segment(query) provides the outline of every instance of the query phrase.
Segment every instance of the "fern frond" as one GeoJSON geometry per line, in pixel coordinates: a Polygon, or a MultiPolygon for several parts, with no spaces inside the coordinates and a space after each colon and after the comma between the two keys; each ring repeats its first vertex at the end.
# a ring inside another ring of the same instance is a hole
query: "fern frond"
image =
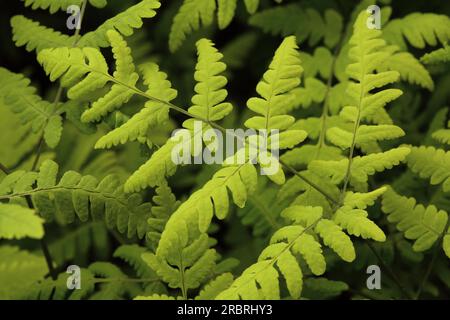
{"type": "Polygon", "coordinates": [[[413,55],[408,52],[397,52],[400,50],[395,46],[388,46],[383,50],[386,50],[390,55],[389,59],[387,59],[376,69],[379,71],[384,71],[391,70],[399,72],[401,79],[408,82],[412,84],[418,85],[431,91],[434,89],[434,83],[428,71],[413,55]]]}
{"type": "Polygon", "coordinates": [[[108,75],[108,67],[104,58],[99,50],[92,48],[66,48],[48,49],[41,51],[38,55],[38,60],[43,66],[51,81],[61,78],[61,86],[70,88],[67,94],[70,99],[78,99],[85,95],[90,93],[97,89],[103,88],[109,82],[113,82],[111,90],[92,104],[91,108],[85,111],[81,117],[82,121],[87,122],[96,121],[100,119],[108,113],[116,109],[129,100],[134,93],[133,89],[138,79],[138,75],[134,70],[134,65],[132,61],[130,50],[125,42],[118,32],[110,30],[107,34],[116,60],[116,70],[113,76],[108,75]]]}
{"type": "Polygon", "coordinates": [[[216,0],[184,0],[184,1],[178,12],[174,18],[169,36],[169,47],[171,52],[175,51],[180,47],[182,43],[191,32],[199,29],[201,25],[208,26],[212,23],[216,7],[216,0]]]}
{"type": "Polygon", "coordinates": [[[28,175],[24,171],[18,171],[4,178],[0,185],[0,199],[13,199],[29,195],[38,213],[47,221],[55,219],[61,224],[74,223],[76,215],[80,221],[86,221],[90,218],[105,220],[108,227],[115,228],[122,233],[127,232],[128,237],[137,236],[142,239],[148,230],[147,220],[150,216],[151,204],[143,203],[141,198],[138,194],[125,195],[122,187],[118,178],[114,176],[107,176],[100,182],[92,176],[83,176],[73,171],[69,171],[64,174],[58,183],[57,180],[58,164],[48,159],[42,165],[38,175],[34,175],[24,183],[22,179],[28,175]],[[22,189],[17,188],[22,184],[22,189]],[[36,183],[36,187],[32,186],[36,183]]]}
{"type": "Polygon", "coordinates": [[[52,29],[41,25],[37,22],[20,15],[12,17],[10,23],[12,28],[13,40],[18,47],[25,46],[27,51],[31,51],[35,50],[38,52],[44,49],[63,47],[68,47],[72,45],[73,41],[70,37],[52,29]],[[39,33],[39,37],[35,36],[39,33]]]}
{"type": "Polygon", "coordinates": [[[206,284],[200,292],[195,298],[195,300],[213,300],[223,291],[229,287],[232,284],[234,276],[230,273],[225,273],[212,280],[207,284],[206,284]]]}
{"type": "Polygon", "coordinates": [[[446,152],[442,149],[436,149],[433,147],[419,146],[421,147],[412,147],[411,152],[406,159],[408,167],[422,178],[430,179],[430,183],[433,185],[442,184],[444,192],[450,191],[450,152],[446,152]]]}
{"type": "Polygon", "coordinates": [[[209,249],[208,235],[203,234],[189,245],[178,253],[163,257],[149,253],[142,254],[142,258],[158,275],[162,279],[172,288],[178,288],[182,289],[184,294],[189,289],[197,288],[209,276],[213,273],[218,256],[214,249],[209,249]]]}
{"type": "Polygon", "coordinates": [[[435,46],[439,43],[444,44],[450,39],[450,19],[448,16],[431,13],[412,13],[402,18],[394,19],[388,22],[386,26],[383,29],[383,36],[388,43],[396,45],[403,49],[407,49],[407,45],[405,39],[414,47],[422,49],[427,45],[435,46]]]}
{"type": "Polygon", "coordinates": [[[314,9],[310,8],[304,9],[296,4],[290,4],[269,9],[259,12],[250,17],[249,24],[262,28],[265,32],[285,37],[291,35],[295,35],[298,41],[302,42],[308,39],[309,46],[315,46],[322,38],[327,47],[332,48],[336,45],[339,40],[339,35],[343,27],[343,23],[341,15],[332,9],[327,9],[323,17],[314,9]]]}
{"type": "MultiPolygon", "coordinates": [[[[439,129],[432,134],[432,138],[442,143],[449,144],[450,144],[450,129],[439,129]]],[[[449,127],[449,125],[446,126],[449,127]]]]}
{"type": "Polygon", "coordinates": [[[180,204],[176,199],[170,188],[167,184],[163,184],[156,188],[156,193],[152,200],[156,205],[152,206],[151,213],[152,217],[148,219],[148,223],[150,227],[150,230],[147,234],[147,238],[150,242],[151,246],[156,250],[157,245],[159,242],[162,231],[163,232],[167,222],[170,217],[176,210],[180,204]]]}
{"type": "Polygon", "coordinates": [[[144,18],[151,18],[156,15],[156,11],[161,5],[159,0],[141,0],[140,2],[106,21],[95,30],[87,33],[80,38],[78,45],[82,47],[105,47],[109,46],[107,34],[108,30],[113,30],[126,37],[133,34],[134,30],[142,27],[144,18]]]}
{"type": "Polygon", "coordinates": [[[7,239],[20,239],[26,237],[41,239],[44,234],[43,224],[44,220],[39,217],[35,214],[34,210],[17,205],[11,204],[6,204],[0,203],[0,238],[7,239]]]}
{"type": "MultiPolygon", "coordinates": [[[[351,167],[351,177],[350,181],[353,185],[357,184],[366,183],[369,175],[373,175],[377,172],[381,172],[386,169],[390,169],[394,166],[405,160],[407,155],[410,153],[410,148],[404,147],[399,147],[380,153],[375,153],[365,156],[358,156],[353,159],[351,167]]],[[[311,162],[308,168],[319,175],[330,177],[333,183],[338,184],[343,181],[348,163],[348,159],[344,159],[337,161],[327,161],[319,160],[311,162]]]]}
{"type": "Polygon", "coordinates": [[[99,259],[106,259],[109,255],[109,245],[108,230],[103,222],[92,222],[84,224],[73,230],[67,231],[59,238],[49,244],[49,251],[53,261],[59,266],[61,266],[70,261],[75,261],[79,262],[86,261],[91,251],[95,252],[99,259]]]}
{"type": "Polygon", "coordinates": [[[48,146],[52,148],[56,147],[60,140],[62,129],[62,119],[56,107],[56,105],[41,99],[36,93],[36,89],[30,85],[30,80],[19,74],[13,73],[4,68],[0,68],[0,78],[4,79],[4,84],[0,89],[0,95],[4,97],[4,102],[12,111],[18,115],[23,125],[30,124],[34,132],[42,132],[48,146]]]}
{"type": "Polygon", "coordinates": [[[49,278],[43,280],[35,283],[28,287],[26,292],[24,292],[21,298],[24,298],[32,300],[61,300],[65,299],[72,300],[79,300],[87,297],[95,290],[95,275],[88,269],[80,268],[80,274],[82,281],[82,287],[78,290],[71,290],[67,288],[67,281],[70,274],[64,272],[60,274],[56,280],[49,278]]]}
{"type": "MultiPolygon", "coordinates": [[[[232,111],[232,105],[224,101],[227,95],[225,87],[227,80],[224,76],[220,75],[226,69],[226,65],[220,61],[223,56],[215,48],[212,42],[206,39],[202,39],[197,42],[198,60],[194,77],[197,82],[195,89],[196,94],[192,98],[193,105],[188,110],[190,114],[207,122],[221,120],[232,111]]],[[[150,159],[137,170],[127,181],[124,188],[128,191],[145,189],[145,187],[159,185],[164,182],[165,178],[175,173],[177,166],[172,159],[174,148],[179,148],[179,136],[176,135],[168,140],[165,145],[155,152],[150,159]]],[[[196,139],[196,135],[202,133],[193,131],[193,123],[194,119],[189,119],[182,123],[185,128],[190,129],[191,136],[190,139],[196,139]]],[[[185,143],[190,143],[190,141],[182,141],[185,143]]],[[[209,127],[209,124],[205,123],[203,124],[209,127]]]]}
{"type": "Polygon", "coordinates": [[[5,300],[21,299],[29,289],[31,285],[37,281],[42,280],[48,271],[44,257],[38,256],[16,247],[4,245],[0,247],[0,299],[5,300]]]}
{"type": "MultiPolygon", "coordinates": [[[[382,208],[383,212],[388,214],[388,221],[396,224],[399,231],[403,232],[406,239],[415,240],[412,250],[421,252],[429,249],[443,234],[447,225],[448,217],[447,212],[438,209],[432,205],[425,207],[420,204],[416,204],[415,198],[409,198],[398,195],[395,191],[390,188],[383,194],[382,208]]],[[[448,247],[444,246],[446,252],[448,254],[448,247]]]]}
{"type": "MultiPolygon", "coordinates": [[[[227,83],[227,79],[221,75],[226,69],[226,65],[221,60],[223,56],[214,46],[210,40],[202,39],[196,43],[197,48],[198,60],[194,77],[197,83],[195,87],[195,94],[192,99],[193,106],[188,109],[189,113],[201,119],[205,119],[207,122],[212,121],[217,121],[222,119],[232,111],[232,104],[223,101],[227,98],[227,90],[224,88],[227,83]]],[[[191,122],[195,120],[189,119],[182,124],[186,128],[193,129],[191,122]]]]}
{"type": "Polygon", "coordinates": [[[450,46],[447,44],[445,44],[444,47],[428,53],[421,57],[421,61],[426,64],[446,63],[450,62],[450,46]]]}
{"type": "MultiPolygon", "coordinates": [[[[169,107],[165,104],[149,100],[141,110],[133,116],[121,126],[113,130],[99,139],[95,146],[96,149],[107,148],[130,141],[134,141],[143,136],[151,129],[157,126],[166,124],[168,120],[169,107]]],[[[139,67],[144,77],[144,84],[148,86],[147,94],[158,99],[169,102],[177,97],[177,92],[172,86],[165,73],[159,70],[159,68],[155,63],[150,63],[139,67]]]]}
{"type": "MultiPolygon", "coordinates": [[[[83,1],[84,0],[22,0],[22,1],[26,7],[30,7],[34,10],[38,9],[49,10],[51,14],[55,13],[59,10],[67,10],[68,7],[72,5],[81,6],[83,1]]],[[[104,8],[107,4],[107,0],[89,0],[89,3],[93,6],[99,8],[104,8]]]]}
{"type": "Polygon", "coordinates": [[[360,236],[365,239],[372,239],[376,241],[384,242],[387,239],[384,233],[374,222],[367,218],[368,214],[365,210],[359,209],[354,209],[344,203],[344,206],[343,206],[337,210],[333,218],[334,222],[340,226],[344,229],[351,235],[360,236]]]}
{"type": "Polygon", "coordinates": [[[218,10],[217,14],[218,20],[218,24],[220,29],[224,29],[229,25],[233,18],[235,14],[237,4],[237,0],[218,0],[218,10]]]}
{"type": "MultiPolygon", "coordinates": [[[[276,51],[268,69],[263,76],[263,78],[258,84],[256,89],[261,98],[250,98],[247,103],[248,108],[259,115],[252,117],[245,122],[246,127],[254,129],[263,129],[269,134],[271,130],[279,130],[280,132],[277,136],[280,149],[291,148],[301,142],[306,138],[306,132],[299,130],[292,130],[288,129],[295,121],[294,117],[285,114],[286,106],[295,98],[293,91],[300,83],[300,76],[303,70],[300,64],[301,63],[295,37],[291,36],[284,39],[276,51]]],[[[284,173],[279,182],[284,183],[284,173]]],[[[273,180],[274,176],[268,176],[273,180]]],[[[278,172],[282,173],[281,168],[278,172]]]]}

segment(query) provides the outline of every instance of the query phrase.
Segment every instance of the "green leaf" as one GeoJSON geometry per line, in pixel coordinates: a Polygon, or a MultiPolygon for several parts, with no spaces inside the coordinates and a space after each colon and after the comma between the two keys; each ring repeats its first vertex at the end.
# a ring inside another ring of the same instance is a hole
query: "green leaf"
{"type": "Polygon", "coordinates": [[[0,206],[0,238],[9,239],[20,239],[26,237],[37,239],[41,239],[44,235],[44,231],[43,226],[44,220],[39,217],[35,214],[34,210],[11,204],[2,204],[0,206]]]}

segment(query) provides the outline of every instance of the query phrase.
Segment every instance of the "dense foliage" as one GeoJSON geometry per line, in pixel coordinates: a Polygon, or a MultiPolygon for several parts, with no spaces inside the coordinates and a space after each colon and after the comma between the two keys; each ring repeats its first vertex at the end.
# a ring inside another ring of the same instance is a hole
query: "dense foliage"
{"type": "Polygon", "coordinates": [[[0,33],[2,44],[0,75],[0,299],[413,299],[450,297],[450,163],[448,105],[450,94],[450,3],[443,1],[220,0],[138,1],[77,0],[15,0],[10,9],[16,13],[2,12],[2,20],[11,22],[0,33]],[[266,145],[252,157],[255,146],[249,143],[221,164],[177,164],[172,156],[180,141],[170,135],[179,127],[191,134],[185,145],[203,144],[202,151],[194,147],[188,156],[198,157],[203,150],[215,155],[220,134],[229,139],[240,139],[226,129],[267,130],[269,143],[278,140],[279,160],[266,145]],[[381,267],[381,288],[373,290],[366,285],[368,266],[381,267]],[[81,289],[68,287],[72,274],[66,269],[73,265],[81,267],[81,289]],[[366,9],[373,4],[380,6],[381,29],[368,27],[372,13],[366,9]],[[196,120],[204,130],[215,129],[213,137],[196,136],[196,120]],[[268,175],[267,159],[278,165],[276,171],[268,175]],[[79,8],[71,18],[66,11],[72,4],[79,8]],[[81,28],[67,29],[73,19],[81,28]],[[242,156],[243,162],[230,161],[242,156]]]}

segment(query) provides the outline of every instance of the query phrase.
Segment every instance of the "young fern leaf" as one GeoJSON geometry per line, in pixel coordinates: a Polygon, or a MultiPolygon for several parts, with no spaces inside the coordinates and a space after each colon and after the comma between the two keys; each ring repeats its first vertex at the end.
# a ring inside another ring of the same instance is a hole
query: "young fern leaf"
{"type": "Polygon", "coordinates": [[[44,257],[36,255],[12,246],[4,245],[0,247],[0,283],[2,284],[0,287],[0,299],[5,300],[22,299],[30,289],[30,286],[37,281],[43,280],[48,271],[44,257]]]}
{"type": "Polygon", "coordinates": [[[324,17],[321,16],[319,12],[314,9],[310,8],[305,9],[296,4],[286,5],[268,9],[254,14],[249,20],[250,25],[256,26],[262,28],[265,32],[285,37],[291,35],[295,35],[298,41],[302,42],[309,38],[308,45],[315,46],[319,41],[323,39],[326,46],[332,48],[336,46],[339,40],[339,35],[343,27],[343,20],[340,14],[331,9],[325,11],[324,17]]]}
{"type": "MultiPolygon", "coordinates": [[[[227,91],[225,87],[227,80],[223,75],[219,75],[225,71],[226,66],[221,60],[223,56],[215,48],[213,43],[206,39],[201,39],[197,43],[198,60],[194,77],[197,82],[195,89],[196,94],[192,98],[192,106],[187,110],[190,114],[204,121],[203,125],[208,126],[208,121],[218,121],[222,119],[232,111],[232,105],[223,101],[227,96],[227,91]]],[[[176,135],[168,140],[165,145],[155,152],[150,159],[137,170],[126,182],[125,187],[126,191],[138,191],[149,186],[159,185],[165,181],[165,177],[175,174],[177,166],[171,156],[177,151],[173,148],[180,148],[180,136],[176,135]]],[[[202,133],[192,131],[194,119],[188,119],[183,124],[184,127],[190,130],[191,136],[186,143],[183,138],[183,143],[191,144],[191,139],[203,139],[203,137],[195,136],[202,133]]],[[[193,153],[198,151],[192,150],[193,153]]]]}
{"type": "Polygon", "coordinates": [[[398,230],[404,233],[405,238],[415,241],[413,246],[413,250],[418,252],[425,251],[432,247],[435,242],[442,237],[444,237],[444,251],[450,259],[450,253],[448,245],[449,231],[445,230],[448,225],[448,213],[442,210],[438,210],[435,206],[431,205],[426,207],[420,204],[416,205],[416,200],[413,198],[409,198],[398,195],[395,191],[390,188],[383,196],[382,207],[383,212],[388,214],[388,221],[396,224],[398,230]]]}
{"type": "Polygon", "coordinates": [[[247,10],[250,14],[254,14],[257,10],[259,6],[259,1],[261,0],[244,0],[245,5],[247,10]]]}
{"type": "Polygon", "coordinates": [[[18,47],[25,46],[27,51],[31,51],[35,50],[38,52],[44,49],[63,47],[70,47],[73,43],[73,39],[69,36],[63,34],[48,27],[43,26],[36,22],[21,15],[17,15],[12,18],[10,23],[12,28],[13,40],[18,47]],[[35,36],[39,33],[39,37],[35,36]]]}
{"type": "Polygon", "coordinates": [[[431,13],[412,13],[402,18],[390,20],[383,30],[383,36],[388,43],[397,45],[402,49],[407,49],[406,39],[412,47],[423,49],[426,45],[435,46],[439,43],[444,44],[450,39],[450,19],[448,16],[431,13]]]}
{"type": "Polygon", "coordinates": [[[447,42],[447,44],[444,44],[444,47],[428,53],[421,57],[420,61],[426,64],[431,64],[446,63],[450,62],[450,47],[447,42]]]}
{"type": "Polygon", "coordinates": [[[185,39],[188,34],[200,28],[200,25],[209,26],[212,22],[214,17],[214,13],[216,9],[216,0],[184,0],[184,1],[180,9],[174,18],[169,37],[169,46],[171,53],[177,50],[185,39]]]}
{"type": "MultiPolygon", "coordinates": [[[[84,0],[23,0],[25,7],[30,7],[34,10],[38,9],[49,10],[51,14],[55,13],[59,10],[67,10],[68,7],[72,5],[81,6],[84,0]]],[[[93,6],[99,8],[104,8],[107,4],[107,0],[89,0],[89,3],[93,6]]]]}
{"type": "Polygon", "coordinates": [[[129,100],[134,93],[133,89],[138,79],[138,75],[134,70],[134,65],[132,61],[130,50],[125,42],[118,32],[111,30],[107,33],[116,61],[116,70],[113,76],[108,75],[108,66],[103,56],[99,50],[92,48],[64,48],[48,49],[41,51],[38,55],[38,60],[43,66],[49,76],[52,82],[61,77],[61,86],[70,88],[67,94],[70,99],[78,99],[85,95],[97,89],[103,88],[108,82],[113,82],[111,89],[106,95],[93,103],[91,107],[82,114],[81,119],[84,122],[99,121],[102,117],[120,107],[129,100]]]}
{"type": "Polygon", "coordinates": [[[421,147],[412,147],[411,152],[406,159],[408,167],[422,178],[429,178],[432,185],[442,184],[444,192],[450,191],[450,152],[446,152],[442,149],[436,149],[433,147],[419,146],[421,147]]]}
{"type": "MultiPolygon", "coordinates": [[[[278,139],[278,148],[282,149],[291,148],[304,140],[307,136],[306,132],[302,130],[290,130],[289,127],[295,122],[295,118],[285,114],[286,107],[295,98],[293,91],[300,83],[300,76],[303,70],[301,66],[298,49],[295,36],[285,38],[275,53],[274,57],[262,79],[258,84],[256,89],[261,98],[250,98],[247,103],[247,107],[259,115],[252,117],[245,122],[245,126],[252,129],[261,130],[265,130],[270,145],[270,139],[278,139]],[[279,130],[279,133],[272,134],[271,130],[279,130]]],[[[270,179],[279,184],[283,184],[285,180],[283,171],[279,168],[277,173],[273,175],[267,175],[270,179]]]]}
{"type": "Polygon", "coordinates": [[[37,239],[41,239],[44,234],[43,224],[44,220],[39,217],[35,214],[34,210],[13,204],[6,204],[0,203],[0,239],[20,239],[26,237],[37,239]]]}
{"type": "MultiPolygon", "coordinates": [[[[432,138],[440,142],[440,143],[449,144],[450,144],[450,129],[440,129],[432,133],[432,138]]],[[[450,127],[450,122],[448,122],[447,127],[450,127]]]]}
{"type": "Polygon", "coordinates": [[[5,80],[3,85],[0,89],[0,96],[4,96],[5,105],[9,107],[11,111],[19,116],[22,124],[31,124],[33,132],[42,133],[45,141],[49,147],[53,148],[57,146],[60,140],[62,131],[62,119],[56,105],[41,99],[36,93],[36,89],[30,85],[30,80],[19,74],[13,73],[4,68],[0,68],[0,78],[5,80]]]}
{"type": "MultiPolygon", "coordinates": [[[[391,169],[394,165],[398,165],[405,160],[406,156],[410,153],[410,149],[406,147],[400,147],[381,153],[375,153],[365,156],[358,156],[353,158],[350,171],[351,173],[349,182],[354,186],[364,189],[367,187],[368,176],[385,170],[386,169],[391,169]]],[[[344,180],[349,159],[343,159],[338,161],[330,161],[318,160],[312,161],[308,167],[310,170],[321,176],[327,176],[331,178],[332,183],[337,184],[341,183],[344,180]]]]}
{"type": "Polygon", "coordinates": [[[134,29],[138,29],[142,27],[144,18],[153,18],[156,14],[156,9],[160,8],[161,5],[159,0],[142,0],[140,2],[106,21],[95,30],[87,33],[79,40],[78,45],[82,47],[105,47],[109,46],[109,39],[107,35],[109,30],[113,30],[126,37],[130,36],[134,33],[134,29]]]}
{"type": "Polygon", "coordinates": [[[231,22],[235,14],[235,12],[237,4],[237,0],[218,0],[218,10],[217,14],[218,20],[218,25],[220,29],[225,29],[231,22]]]}
{"type": "MultiPolygon", "coordinates": [[[[145,135],[148,131],[157,126],[166,124],[169,119],[169,107],[165,104],[155,101],[149,100],[141,110],[133,116],[121,126],[113,130],[99,139],[95,146],[96,149],[108,148],[120,144],[124,144],[129,141],[134,141],[145,135]]],[[[144,84],[148,86],[147,94],[158,99],[169,102],[177,97],[177,90],[171,88],[171,84],[164,72],[160,71],[158,66],[152,62],[139,67],[144,79],[144,84]]]]}
{"type": "Polygon", "coordinates": [[[229,287],[232,284],[234,276],[230,273],[225,273],[219,276],[218,276],[203,287],[199,294],[195,298],[195,300],[213,300],[223,291],[229,287]]]}
{"type": "Polygon", "coordinates": [[[128,237],[137,236],[142,239],[148,230],[147,220],[150,216],[151,204],[143,203],[139,194],[125,195],[119,179],[113,175],[107,176],[100,182],[92,176],[83,176],[73,171],[67,171],[57,183],[58,164],[50,160],[46,160],[41,166],[39,174],[17,171],[5,177],[0,184],[0,199],[15,199],[26,196],[30,196],[36,210],[46,221],[51,221],[55,218],[58,223],[65,225],[75,222],[75,217],[84,222],[92,219],[105,220],[109,228],[115,227],[121,233],[127,232],[128,237]]]}

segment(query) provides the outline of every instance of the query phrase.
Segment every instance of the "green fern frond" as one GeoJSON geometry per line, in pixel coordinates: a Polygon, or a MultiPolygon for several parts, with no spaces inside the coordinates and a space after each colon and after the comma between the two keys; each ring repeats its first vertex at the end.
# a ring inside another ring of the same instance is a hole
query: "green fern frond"
{"type": "Polygon", "coordinates": [[[0,89],[0,95],[4,97],[4,104],[10,108],[12,112],[16,113],[24,125],[31,124],[33,132],[44,134],[44,138],[48,146],[52,148],[57,146],[61,137],[62,129],[62,119],[56,105],[41,99],[36,93],[36,89],[30,85],[30,80],[19,74],[13,73],[4,68],[0,68],[0,78],[4,79],[4,84],[0,89]]]}
{"type": "Polygon", "coordinates": [[[412,147],[411,152],[406,159],[408,166],[411,170],[422,178],[430,179],[430,183],[433,185],[442,184],[444,192],[450,191],[450,152],[446,152],[442,149],[436,149],[433,147],[419,146],[421,147],[412,147]]]}
{"type": "Polygon", "coordinates": [[[200,28],[201,25],[207,26],[211,24],[213,20],[216,7],[216,0],[184,0],[184,1],[178,12],[174,18],[169,37],[169,46],[171,53],[177,50],[185,39],[188,34],[200,28]]]}
{"type": "Polygon", "coordinates": [[[383,50],[386,50],[390,55],[389,59],[387,59],[376,69],[379,71],[384,71],[391,70],[399,72],[401,79],[412,84],[418,85],[431,91],[434,89],[434,83],[428,71],[413,55],[408,52],[397,52],[400,50],[395,46],[388,46],[383,50]]]}
{"type": "MultiPolygon", "coordinates": [[[[55,13],[59,10],[66,10],[69,6],[74,5],[80,7],[83,1],[84,0],[23,0],[25,7],[30,7],[34,10],[38,9],[49,10],[51,14],[55,13]]],[[[89,0],[89,3],[93,6],[99,8],[104,8],[107,4],[107,0],[89,0]]]]}
{"type": "MultiPolygon", "coordinates": [[[[263,129],[269,135],[271,130],[278,130],[281,132],[277,136],[280,149],[292,148],[306,138],[306,132],[299,130],[292,130],[288,129],[295,121],[294,117],[285,114],[286,106],[295,98],[293,91],[300,83],[300,76],[303,70],[301,66],[301,62],[295,37],[291,36],[284,39],[276,51],[268,69],[263,76],[263,78],[258,84],[256,89],[261,98],[250,98],[247,103],[248,108],[259,115],[252,117],[245,122],[245,126],[249,128],[258,130],[263,129]]],[[[284,183],[284,174],[283,176],[276,183],[284,183]]],[[[268,176],[273,180],[274,176],[268,176]]],[[[278,172],[282,173],[281,168],[278,172]]]]}
{"type": "Polygon", "coordinates": [[[218,10],[217,14],[218,20],[218,24],[220,29],[224,29],[229,25],[233,18],[235,13],[237,4],[237,0],[218,0],[218,10]]]}
{"type": "Polygon", "coordinates": [[[0,199],[14,199],[29,195],[38,213],[47,221],[55,219],[61,224],[74,223],[76,215],[82,223],[90,218],[105,220],[108,227],[115,228],[122,233],[127,232],[128,237],[137,236],[142,239],[148,230],[147,220],[150,216],[151,205],[147,203],[142,203],[141,197],[137,194],[125,195],[122,187],[118,178],[114,176],[107,176],[100,182],[92,176],[83,176],[73,171],[67,171],[57,183],[58,164],[48,159],[42,165],[38,175],[33,174],[30,179],[23,180],[28,174],[23,171],[17,171],[4,178],[0,184],[0,199]],[[36,183],[36,187],[32,186],[36,183]]]}
{"type": "MultiPolygon", "coordinates": [[[[388,221],[396,224],[399,231],[403,232],[406,239],[415,240],[412,250],[420,252],[427,250],[440,238],[444,236],[445,229],[447,225],[448,217],[447,212],[438,209],[432,205],[425,207],[420,204],[416,204],[415,198],[409,198],[398,195],[395,191],[390,188],[383,196],[382,207],[383,212],[388,214],[388,221]]],[[[448,245],[444,245],[445,250],[448,256],[448,245]]]]}
{"type": "MultiPolygon", "coordinates": [[[[147,134],[148,130],[167,123],[168,119],[169,107],[165,104],[149,100],[141,110],[133,116],[121,126],[115,129],[99,139],[95,146],[96,149],[107,148],[130,141],[134,141],[147,134]]],[[[159,67],[153,63],[149,63],[140,67],[144,80],[144,84],[148,86],[147,94],[158,99],[169,102],[177,96],[177,92],[172,86],[165,73],[159,70],[159,67]]]]}
{"type": "Polygon", "coordinates": [[[170,188],[167,184],[163,184],[156,188],[156,193],[152,200],[155,204],[151,210],[151,215],[152,217],[148,219],[150,230],[147,234],[147,238],[149,241],[152,247],[156,250],[157,245],[159,242],[162,231],[163,232],[167,222],[170,217],[176,210],[180,204],[176,199],[170,188]]]}
{"type": "Polygon", "coordinates": [[[69,98],[74,99],[78,99],[85,95],[90,93],[97,89],[103,88],[109,82],[113,82],[111,90],[92,104],[91,108],[82,113],[81,120],[85,122],[97,121],[108,113],[120,107],[131,98],[134,93],[133,89],[139,77],[134,70],[134,65],[132,61],[130,50],[125,42],[118,32],[110,30],[107,34],[116,60],[116,70],[113,76],[108,75],[108,67],[104,58],[99,50],[92,48],[65,48],[49,49],[41,51],[38,55],[38,60],[44,68],[52,81],[61,78],[61,86],[70,88],[67,93],[69,98]]]}
{"type": "Polygon", "coordinates": [[[21,298],[24,298],[34,300],[61,300],[65,299],[72,300],[79,300],[87,297],[92,294],[95,288],[95,276],[89,269],[80,268],[80,274],[82,281],[82,287],[78,290],[69,290],[67,287],[67,281],[70,274],[66,273],[61,273],[55,281],[49,278],[34,283],[28,287],[26,292],[24,292],[21,298]]]}
{"type": "Polygon", "coordinates": [[[150,253],[146,253],[142,254],[142,258],[158,275],[162,279],[172,288],[180,288],[185,295],[187,290],[196,288],[213,273],[218,256],[214,249],[209,249],[208,235],[203,234],[180,252],[164,257],[150,253]]]}
{"type": "Polygon", "coordinates": [[[18,15],[11,18],[11,24],[13,36],[13,40],[18,47],[25,46],[27,51],[31,51],[35,50],[38,52],[44,49],[63,47],[68,47],[72,45],[73,41],[70,37],[52,29],[41,25],[37,22],[20,15],[18,15]],[[35,36],[39,33],[39,37],[35,36]]]}
{"type": "MultiPolygon", "coordinates": [[[[195,87],[196,94],[192,97],[193,106],[188,109],[189,113],[201,119],[205,119],[207,122],[212,121],[217,121],[222,119],[232,111],[232,105],[224,101],[228,94],[226,89],[227,79],[221,75],[226,69],[226,65],[221,60],[223,56],[214,46],[210,40],[202,39],[197,42],[197,48],[198,60],[194,77],[197,83],[195,87]]],[[[195,119],[189,119],[182,124],[186,128],[193,129],[192,121],[195,119]]]]}
{"type": "Polygon", "coordinates": [[[90,252],[94,251],[98,255],[100,259],[106,259],[109,255],[109,243],[108,230],[103,222],[93,222],[84,224],[73,230],[67,231],[60,237],[49,244],[49,251],[53,261],[59,266],[61,266],[70,261],[86,261],[90,252]]]}
{"type": "MultiPolygon", "coordinates": [[[[391,169],[394,165],[398,165],[407,158],[406,157],[410,152],[410,148],[404,147],[399,147],[380,153],[375,153],[365,156],[358,156],[353,159],[351,166],[351,174],[350,183],[356,186],[357,185],[366,184],[369,176],[387,169],[391,169]]],[[[348,159],[344,159],[337,161],[329,161],[317,160],[311,162],[308,168],[319,175],[330,177],[333,183],[338,184],[343,181],[348,163],[348,159]]]]}
{"type": "Polygon", "coordinates": [[[444,47],[428,53],[421,57],[421,61],[426,64],[446,63],[450,62],[450,47],[448,44],[444,44],[444,47]]]}
{"type": "MultiPolygon", "coordinates": [[[[442,143],[449,144],[450,144],[450,129],[440,129],[432,133],[432,138],[442,143]]],[[[448,124],[447,127],[450,127],[448,124]]]]}
{"type": "Polygon", "coordinates": [[[26,237],[41,239],[44,234],[43,224],[44,220],[39,217],[35,214],[34,210],[13,204],[6,204],[0,203],[0,238],[7,239],[20,239],[26,237]]]}
{"type": "Polygon", "coordinates": [[[0,299],[5,300],[21,299],[29,289],[31,285],[37,281],[42,280],[48,271],[44,257],[38,256],[16,247],[4,245],[0,247],[0,299]]]}
{"type": "MultiPolygon", "coordinates": [[[[226,69],[226,65],[220,61],[223,56],[215,48],[212,42],[206,39],[202,39],[197,42],[198,60],[194,77],[197,82],[195,89],[196,94],[192,98],[193,106],[188,109],[189,113],[205,122],[221,120],[232,111],[232,105],[224,101],[227,95],[225,87],[227,80],[224,76],[220,75],[226,69]]],[[[126,191],[137,191],[145,188],[151,186],[159,185],[165,181],[165,177],[169,176],[175,173],[177,166],[172,159],[174,148],[180,147],[179,137],[176,135],[170,139],[158,150],[153,154],[151,158],[136,171],[132,175],[126,182],[125,187],[126,191]]],[[[191,139],[197,139],[196,135],[202,133],[193,131],[193,123],[194,119],[188,119],[182,124],[185,128],[190,129],[191,135],[191,139]]],[[[208,122],[203,124],[209,126],[208,122]]]]}
{"type": "Polygon", "coordinates": [[[388,43],[397,45],[402,49],[407,49],[407,45],[405,39],[414,47],[422,49],[427,45],[435,46],[439,43],[444,44],[450,39],[450,19],[448,16],[431,13],[412,13],[402,18],[394,19],[388,22],[386,26],[383,29],[383,36],[388,43]]]}
{"type": "Polygon", "coordinates": [[[155,272],[142,260],[142,254],[148,250],[144,247],[140,247],[139,245],[131,244],[133,245],[122,245],[115,250],[113,256],[121,259],[125,261],[130,265],[131,265],[136,272],[137,276],[141,278],[156,278],[155,272]]]}
{"type": "Polygon", "coordinates": [[[343,27],[343,23],[341,15],[332,9],[327,9],[322,17],[319,12],[311,8],[304,9],[298,5],[294,4],[288,5],[272,8],[254,14],[249,20],[250,25],[256,26],[262,28],[265,32],[285,37],[291,35],[295,35],[298,41],[302,42],[309,38],[308,44],[314,47],[322,38],[327,47],[332,48],[339,42],[339,35],[343,27]]]}
{"type": "Polygon", "coordinates": [[[229,287],[232,284],[234,276],[230,273],[225,273],[212,280],[207,284],[206,284],[200,292],[195,298],[195,300],[213,300],[223,291],[229,287]]]}
{"type": "Polygon", "coordinates": [[[257,10],[259,6],[259,1],[261,0],[244,0],[245,5],[247,10],[250,14],[254,14],[257,10]]]}
{"type": "Polygon", "coordinates": [[[159,0],[141,0],[140,2],[115,16],[107,20],[95,30],[87,33],[81,37],[78,43],[78,46],[83,47],[105,47],[109,46],[107,34],[108,30],[113,30],[126,37],[130,36],[134,33],[134,29],[138,29],[142,27],[144,18],[153,18],[156,14],[156,9],[160,8],[161,5],[159,0]]]}

